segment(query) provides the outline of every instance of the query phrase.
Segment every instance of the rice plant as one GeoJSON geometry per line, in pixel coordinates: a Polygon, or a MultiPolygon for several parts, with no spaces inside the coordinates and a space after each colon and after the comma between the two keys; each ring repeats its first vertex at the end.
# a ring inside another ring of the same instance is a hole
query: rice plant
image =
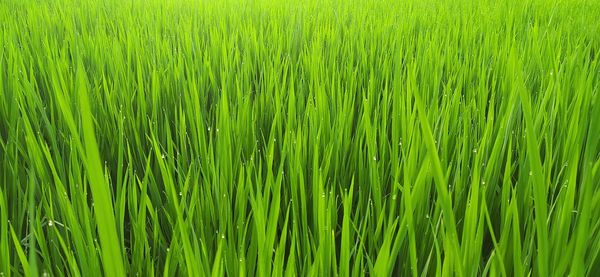
{"type": "Polygon", "coordinates": [[[600,276],[600,260],[600,1],[591,0],[473,0],[349,0],[257,0],[253,1],[155,0],[4,0],[0,2],[0,275],[5,276],[574,276],[600,276]]]}

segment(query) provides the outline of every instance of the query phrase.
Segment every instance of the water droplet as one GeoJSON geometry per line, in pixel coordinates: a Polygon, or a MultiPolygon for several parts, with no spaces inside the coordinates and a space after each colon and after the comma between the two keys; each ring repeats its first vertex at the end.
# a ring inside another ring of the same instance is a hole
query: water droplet
{"type": "Polygon", "coordinates": [[[223,234],[221,237],[221,239],[225,239],[225,235],[223,234]]]}
{"type": "Polygon", "coordinates": [[[211,127],[209,127],[206,129],[210,132],[211,131],[211,127]]]}
{"type": "Polygon", "coordinates": [[[532,176],[533,174],[533,172],[531,170],[529,173],[529,176],[532,176]]]}
{"type": "Polygon", "coordinates": [[[180,197],[184,194],[180,191],[179,194],[180,197]]]}
{"type": "Polygon", "coordinates": [[[165,154],[162,154],[161,157],[163,159],[165,159],[166,155],[165,157],[165,154]]]}
{"type": "Polygon", "coordinates": [[[170,252],[170,248],[167,248],[166,251],[169,252],[170,252]]]}
{"type": "Polygon", "coordinates": [[[474,150],[473,148],[473,153],[477,153],[478,150],[475,148],[474,150]]]}
{"type": "Polygon", "coordinates": [[[377,161],[377,157],[375,156],[373,156],[373,160],[376,161],[377,161]]]}
{"type": "Polygon", "coordinates": [[[55,226],[54,225],[54,222],[51,220],[48,221],[48,226],[51,227],[55,226]]]}

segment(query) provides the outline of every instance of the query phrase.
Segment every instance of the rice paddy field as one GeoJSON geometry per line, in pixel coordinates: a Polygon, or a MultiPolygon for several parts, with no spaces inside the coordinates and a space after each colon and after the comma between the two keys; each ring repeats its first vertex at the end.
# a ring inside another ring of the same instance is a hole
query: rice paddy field
{"type": "Polygon", "coordinates": [[[226,1],[6,0],[0,2],[0,276],[600,276],[600,1],[591,0],[475,0],[386,0],[226,1]]]}

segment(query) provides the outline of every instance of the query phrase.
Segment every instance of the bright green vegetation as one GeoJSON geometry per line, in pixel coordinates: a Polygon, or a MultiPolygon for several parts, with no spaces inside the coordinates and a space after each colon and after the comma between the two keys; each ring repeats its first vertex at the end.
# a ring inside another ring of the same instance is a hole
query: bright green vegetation
{"type": "Polygon", "coordinates": [[[540,276],[600,276],[600,0],[408,1],[219,1],[5,0],[0,2],[0,276],[120,276],[125,275],[210,276],[345,276],[349,275],[540,276]]]}

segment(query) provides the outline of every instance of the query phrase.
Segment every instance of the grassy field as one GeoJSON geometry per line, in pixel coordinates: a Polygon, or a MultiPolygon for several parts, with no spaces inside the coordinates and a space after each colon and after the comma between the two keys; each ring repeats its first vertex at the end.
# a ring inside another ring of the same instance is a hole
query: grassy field
{"type": "Polygon", "coordinates": [[[385,0],[227,1],[5,0],[0,2],[0,276],[363,276],[488,276],[600,276],[600,0],[475,0],[385,0]]]}

